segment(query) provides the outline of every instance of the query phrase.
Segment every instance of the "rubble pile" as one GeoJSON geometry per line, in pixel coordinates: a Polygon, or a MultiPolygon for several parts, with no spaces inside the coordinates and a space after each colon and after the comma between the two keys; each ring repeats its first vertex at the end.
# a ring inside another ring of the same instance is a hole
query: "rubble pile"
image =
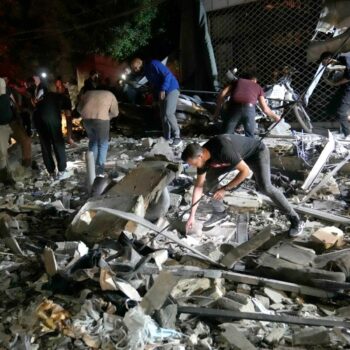
{"type": "Polygon", "coordinates": [[[148,349],[350,349],[350,287],[349,142],[335,142],[330,133],[328,138],[311,135],[265,139],[272,153],[273,182],[284,191],[295,208],[305,218],[306,226],[302,236],[292,240],[287,236],[287,221],[267,198],[256,192],[254,180],[250,180],[224,198],[231,219],[211,229],[203,229],[202,224],[210,215],[209,198],[204,198],[199,205],[196,226],[189,235],[184,234],[193,187],[194,170],[179,163],[181,149],[175,152],[163,139],[139,139],[112,137],[107,162],[108,178],[96,178],[92,188],[88,187],[84,153],[88,145],[83,141],[75,148],[68,150],[68,168],[70,176],[63,181],[54,181],[44,173],[38,156],[38,170],[31,173],[17,172],[15,189],[2,186],[0,200],[0,272],[1,276],[0,327],[0,349],[148,349]]]}

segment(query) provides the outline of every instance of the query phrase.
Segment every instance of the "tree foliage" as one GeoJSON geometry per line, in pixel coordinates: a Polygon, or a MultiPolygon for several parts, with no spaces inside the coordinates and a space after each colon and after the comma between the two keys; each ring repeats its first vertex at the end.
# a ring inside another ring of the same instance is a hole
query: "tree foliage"
{"type": "Polygon", "coordinates": [[[124,59],[132,55],[141,48],[147,45],[152,36],[152,21],[157,17],[157,8],[151,7],[151,0],[143,0],[142,2],[146,7],[134,15],[133,18],[118,26],[111,28],[113,38],[111,41],[110,47],[107,48],[107,52],[117,59],[124,59]]]}

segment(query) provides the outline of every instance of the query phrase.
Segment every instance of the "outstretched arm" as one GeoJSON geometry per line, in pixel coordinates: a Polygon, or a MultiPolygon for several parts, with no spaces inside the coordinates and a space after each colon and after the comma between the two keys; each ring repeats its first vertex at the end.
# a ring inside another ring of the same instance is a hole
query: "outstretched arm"
{"type": "Polygon", "coordinates": [[[218,118],[223,104],[226,96],[230,93],[231,89],[231,85],[230,85],[226,87],[219,93],[217,100],[216,109],[214,115],[214,119],[217,120],[218,118]]]}
{"type": "Polygon", "coordinates": [[[279,116],[272,111],[267,104],[265,99],[264,96],[259,96],[258,101],[259,104],[264,113],[268,116],[273,119],[277,122],[280,120],[280,116],[279,116]]]}

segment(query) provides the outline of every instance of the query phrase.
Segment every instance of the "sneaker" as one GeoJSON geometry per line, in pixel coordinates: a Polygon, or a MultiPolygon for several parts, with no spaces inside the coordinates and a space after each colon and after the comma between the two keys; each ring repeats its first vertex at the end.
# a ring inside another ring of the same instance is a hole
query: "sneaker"
{"type": "Polygon", "coordinates": [[[60,181],[68,178],[69,176],[70,178],[70,174],[69,172],[65,170],[66,171],[59,171],[56,177],[57,178],[55,179],[60,181]]]}
{"type": "Polygon", "coordinates": [[[213,227],[223,222],[229,218],[229,216],[226,211],[222,212],[217,212],[213,213],[209,219],[203,223],[203,227],[208,228],[213,227]]]}
{"type": "Polygon", "coordinates": [[[304,227],[305,223],[303,221],[296,217],[290,217],[290,221],[291,223],[290,228],[288,233],[290,237],[296,237],[300,236],[303,232],[304,227]]]}
{"type": "Polygon", "coordinates": [[[179,138],[175,138],[172,144],[173,147],[181,147],[183,145],[183,141],[179,138]]]}
{"type": "Polygon", "coordinates": [[[350,135],[349,135],[345,137],[344,136],[344,141],[350,141],[350,135]]]}

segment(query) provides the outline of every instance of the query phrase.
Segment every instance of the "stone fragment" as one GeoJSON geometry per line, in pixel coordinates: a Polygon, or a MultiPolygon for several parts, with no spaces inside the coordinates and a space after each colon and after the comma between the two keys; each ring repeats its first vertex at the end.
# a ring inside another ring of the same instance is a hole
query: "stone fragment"
{"type": "Polygon", "coordinates": [[[317,243],[322,244],[325,249],[328,249],[334,246],[339,247],[341,247],[343,244],[344,235],[343,231],[336,227],[332,226],[328,227],[324,227],[318,230],[311,235],[311,239],[317,243]]]}
{"type": "Polygon", "coordinates": [[[169,304],[158,311],[156,312],[156,316],[160,326],[164,328],[171,329],[175,329],[176,325],[175,326],[177,314],[177,304],[169,304]]]}
{"type": "Polygon", "coordinates": [[[190,296],[194,294],[200,294],[204,291],[209,289],[211,286],[210,279],[206,278],[193,278],[189,279],[184,279],[180,280],[172,291],[171,294],[176,300],[178,297],[186,297],[190,296]]]}
{"type": "Polygon", "coordinates": [[[339,316],[350,318],[350,306],[346,306],[344,307],[339,308],[336,310],[336,314],[339,316]]]}
{"type": "Polygon", "coordinates": [[[272,302],[276,304],[282,303],[285,299],[289,299],[285,293],[281,291],[279,291],[266,287],[265,286],[264,291],[265,295],[269,297],[272,302]]]}
{"type": "Polygon", "coordinates": [[[330,340],[329,331],[324,327],[311,327],[302,330],[293,334],[292,341],[293,345],[321,345],[326,346],[329,344],[330,340]]]}
{"type": "Polygon", "coordinates": [[[266,309],[268,309],[270,305],[270,299],[267,297],[260,294],[255,294],[255,298],[261,302],[266,309]]]}
{"type": "Polygon", "coordinates": [[[229,343],[230,347],[230,348],[240,350],[244,349],[245,350],[253,350],[257,348],[247,339],[243,333],[239,331],[237,327],[234,324],[230,323],[225,323],[218,326],[223,330],[221,334],[224,339],[229,343]]]}
{"type": "Polygon", "coordinates": [[[255,194],[251,194],[245,191],[235,191],[226,195],[224,199],[224,202],[230,206],[242,208],[256,209],[260,208],[262,204],[262,200],[259,196],[255,194]]]}
{"type": "Polygon", "coordinates": [[[247,284],[243,283],[239,283],[237,286],[237,293],[246,294],[246,295],[250,295],[251,291],[251,287],[247,284]]]}
{"type": "Polygon", "coordinates": [[[140,305],[144,310],[146,314],[151,315],[155,310],[159,310],[163,305],[166,300],[170,294],[172,290],[177,283],[180,278],[175,276],[170,272],[166,271],[161,271],[158,277],[155,281],[153,285],[148,291],[141,301],[140,305]]]}
{"type": "Polygon", "coordinates": [[[170,206],[174,208],[178,208],[179,207],[183,197],[181,195],[173,193],[170,193],[170,206]]]}
{"type": "Polygon", "coordinates": [[[265,341],[269,344],[278,344],[284,335],[286,331],[286,329],[281,327],[274,326],[270,333],[265,337],[265,341]]]}

